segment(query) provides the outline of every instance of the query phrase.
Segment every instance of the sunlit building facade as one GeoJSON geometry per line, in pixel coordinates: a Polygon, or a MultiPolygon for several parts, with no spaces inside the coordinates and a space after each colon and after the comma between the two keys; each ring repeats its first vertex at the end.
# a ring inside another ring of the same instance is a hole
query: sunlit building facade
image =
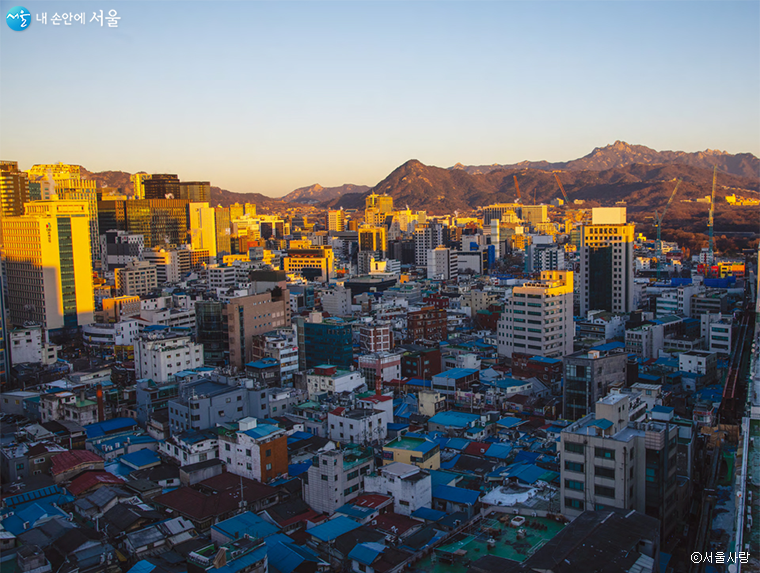
{"type": "Polygon", "coordinates": [[[94,297],[90,251],[90,222],[88,202],[59,200],[28,203],[25,207],[25,216],[5,218],[5,261],[8,285],[8,309],[11,322],[20,326],[29,321],[42,325],[46,329],[74,328],[94,321],[94,297]]]}

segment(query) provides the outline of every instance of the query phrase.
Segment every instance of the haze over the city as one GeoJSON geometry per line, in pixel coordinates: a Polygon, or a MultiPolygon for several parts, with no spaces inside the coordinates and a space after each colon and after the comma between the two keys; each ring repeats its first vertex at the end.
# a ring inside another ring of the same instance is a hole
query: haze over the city
{"type": "MultiPolygon", "coordinates": [[[[665,150],[699,151],[709,148],[760,154],[760,6],[755,2],[380,3],[308,2],[114,2],[101,6],[84,2],[26,2],[31,13],[74,12],[116,9],[121,18],[117,29],[92,23],[55,26],[34,21],[28,30],[16,33],[4,26],[0,35],[0,154],[26,169],[36,163],[71,162],[93,171],[114,170],[179,173],[183,180],[203,179],[228,190],[280,196],[304,185],[374,184],[411,157],[430,165],[512,163],[524,160],[566,161],[618,140],[665,150]]],[[[4,14],[15,2],[1,2],[4,14]]]]}

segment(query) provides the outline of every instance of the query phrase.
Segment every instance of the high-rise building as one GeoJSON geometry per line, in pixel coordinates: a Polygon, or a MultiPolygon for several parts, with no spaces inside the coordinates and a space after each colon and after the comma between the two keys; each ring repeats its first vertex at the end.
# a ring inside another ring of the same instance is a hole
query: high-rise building
{"type": "Polygon", "coordinates": [[[3,388],[9,380],[10,370],[10,349],[8,343],[8,334],[6,322],[5,301],[4,290],[2,273],[0,273],[0,388],[3,388]]]}
{"type": "Polygon", "coordinates": [[[380,225],[384,224],[386,217],[393,212],[393,200],[392,196],[384,195],[379,195],[372,193],[365,198],[365,223],[369,225],[380,225]]]}
{"type": "Polygon", "coordinates": [[[350,325],[338,319],[327,319],[322,322],[308,322],[304,324],[305,347],[306,353],[306,368],[315,368],[324,364],[328,364],[348,369],[353,366],[353,346],[352,329],[350,325]]]}
{"type": "Polygon", "coordinates": [[[19,216],[24,213],[23,204],[29,201],[29,180],[26,172],[19,171],[17,162],[13,161],[0,161],[0,247],[2,244],[2,218],[19,216]]]}
{"type": "MultiPolygon", "coordinates": [[[[114,203],[123,203],[125,222],[125,229],[131,234],[143,234],[146,249],[156,246],[179,245],[186,243],[188,232],[187,209],[188,201],[176,199],[146,199],[144,200],[114,201],[114,203]]],[[[116,206],[116,217],[118,221],[120,207],[116,206]]],[[[99,206],[109,202],[101,201],[99,206]]]]}
{"type": "Polygon", "coordinates": [[[180,199],[180,183],[177,174],[152,174],[150,177],[143,180],[144,195],[145,199],[180,199]]]}
{"type": "Polygon", "coordinates": [[[228,347],[227,342],[227,329],[223,319],[224,304],[218,301],[200,301],[195,304],[196,318],[196,342],[203,346],[203,359],[205,366],[223,366],[227,364],[228,347]]]}
{"type": "Polygon", "coordinates": [[[364,226],[359,228],[358,234],[359,242],[359,251],[370,251],[378,253],[381,253],[381,256],[385,256],[387,249],[386,230],[384,227],[370,226],[364,226]]]}
{"type": "Polygon", "coordinates": [[[55,180],[55,192],[58,198],[63,200],[86,201],[89,206],[89,217],[91,248],[91,256],[93,268],[99,268],[101,260],[100,251],[99,230],[97,210],[98,201],[97,196],[97,185],[96,181],[77,178],[55,180]]]}
{"type": "Polygon", "coordinates": [[[4,236],[10,321],[17,326],[29,321],[35,322],[47,329],[73,328],[94,322],[94,297],[90,251],[90,222],[88,202],[70,200],[27,202],[24,216],[6,218],[3,223],[6,231],[4,236]]]}
{"type": "Polygon", "coordinates": [[[189,241],[193,249],[200,250],[208,250],[210,257],[215,258],[217,254],[216,237],[216,211],[206,203],[190,202],[187,207],[188,213],[189,241]]]}
{"type": "Polygon", "coordinates": [[[100,236],[101,252],[101,267],[103,272],[111,272],[118,268],[122,268],[134,259],[139,259],[144,249],[144,239],[142,235],[134,234],[130,234],[125,231],[109,230],[100,236]]]}
{"type": "Polygon", "coordinates": [[[455,280],[458,275],[458,259],[456,251],[446,247],[440,246],[429,251],[427,258],[427,277],[431,279],[450,280],[455,280]]]}
{"type": "Polygon", "coordinates": [[[513,352],[517,352],[550,357],[561,357],[572,352],[574,332],[573,311],[573,271],[546,271],[541,273],[541,279],[523,284],[514,288],[511,297],[506,300],[504,310],[498,323],[497,330],[498,351],[501,355],[511,357],[513,352]]]}
{"type": "Polygon", "coordinates": [[[428,262],[428,255],[429,251],[443,244],[443,231],[441,225],[434,223],[424,223],[417,225],[414,231],[415,264],[422,266],[426,266],[428,262]]]}
{"type": "Polygon", "coordinates": [[[158,284],[157,277],[157,270],[155,266],[146,261],[140,261],[134,260],[124,266],[115,270],[115,279],[117,292],[118,296],[130,296],[147,294],[157,289],[158,284]]]}
{"type": "Polygon", "coordinates": [[[253,348],[253,340],[254,336],[260,335],[290,324],[290,304],[289,291],[278,286],[279,290],[234,298],[227,303],[223,312],[223,318],[226,326],[230,365],[242,369],[246,363],[254,359],[253,348]]]}
{"type": "Polygon", "coordinates": [[[564,247],[553,243],[544,244],[542,243],[531,243],[526,247],[525,264],[525,271],[528,273],[540,272],[550,270],[565,270],[565,252],[564,247]]]}
{"type": "Polygon", "coordinates": [[[626,224],[626,209],[622,208],[592,208],[592,224],[582,226],[580,253],[579,304],[580,313],[583,317],[591,310],[604,310],[612,312],[625,313],[634,310],[634,296],[633,281],[634,277],[633,256],[634,224],[626,224]]]}
{"type": "Polygon", "coordinates": [[[210,201],[210,182],[197,182],[180,182],[179,187],[179,196],[175,198],[187,200],[193,202],[206,202],[210,201]]]}
{"type": "Polygon", "coordinates": [[[523,220],[533,226],[548,222],[548,205],[524,205],[521,210],[523,220]]]}
{"type": "Polygon", "coordinates": [[[145,199],[145,194],[144,181],[150,178],[150,175],[146,173],[135,173],[130,176],[130,179],[133,185],[133,199],[145,199]]]}
{"type": "Polygon", "coordinates": [[[345,231],[345,213],[342,208],[338,210],[328,210],[328,231],[336,231],[340,232],[345,231]]]}
{"type": "Polygon", "coordinates": [[[483,225],[485,226],[490,225],[491,221],[495,219],[498,220],[517,219],[516,214],[516,210],[521,206],[518,204],[495,204],[483,208],[483,225]]]}
{"type": "Polygon", "coordinates": [[[230,209],[221,206],[217,206],[215,209],[216,243],[217,253],[220,255],[227,254],[231,254],[231,228],[230,209]]]}

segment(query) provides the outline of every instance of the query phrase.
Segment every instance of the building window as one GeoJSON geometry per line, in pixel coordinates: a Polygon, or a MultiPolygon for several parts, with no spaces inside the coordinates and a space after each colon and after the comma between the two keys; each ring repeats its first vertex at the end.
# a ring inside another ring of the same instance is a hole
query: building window
{"type": "Polygon", "coordinates": [[[564,466],[566,470],[575,472],[584,473],[584,464],[582,463],[573,462],[569,461],[565,461],[564,466]]]}
{"type": "Polygon", "coordinates": [[[225,445],[225,450],[227,451],[231,451],[231,447],[229,443],[228,443],[226,444],[225,445]]]}
{"type": "Polygon", "coordinates": [[[271,457],[271,451],[272,453],[271,449],[267,450],[266,449],[265,456],[267,457],[271,457]]]}
{"type": "Polygon", "coordinates": [[[612,479],[615,479],[615,468],[606,468],[595,466],[595,475],[601,477],[612,479]]]}
{"type": "Polygon", "coordinates": [[[564,505],[569,508],[581,510],[585,509],[584,508],[584,504],[583,500],[566,497],[564,505]]]}
{"type": "Polygon", "coordinates": [[[328,476],[323,474],[321,476],[321,480],[326,481],[328,481],[328,476]]]}
{"type": "Polygon", "coordinates": [[[272,464],[270,463],[271,464],[266,464],[266,470],[271,470],[272,468],[272,464]]]}
{"type": "Polygon", "coordinates": [[[574,480],[565,479],[565,488],[578,491],[584,491],[584,483],[580,481],[574,480]]]}
{"type": "Polygon", "coordinates": [[[612,460],[616,459],[615,458],[615,451],[610,449],[604,448],[595,447],[595,457],[600,458],[612,460]]]}
{"type": "Polygon", "coordinates": [[[615,487],[608,487],[599,485],[595,485],[594,490],[595,495],[615,499],[615,487]]]}
{"type": "Polygon", "coordinates": [[[584,450],[583,444],[579,443],[569,442],[565,442],[564,448],[567,452],[583,454],[584,450]]]}

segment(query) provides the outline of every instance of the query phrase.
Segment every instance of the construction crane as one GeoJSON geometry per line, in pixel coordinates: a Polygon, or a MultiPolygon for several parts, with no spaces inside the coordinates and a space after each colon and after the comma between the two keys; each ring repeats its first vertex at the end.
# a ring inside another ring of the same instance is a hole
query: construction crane
{"type": "Polygon", "coordinates": [[[555,178],[561,191],[564,198],[566,204],[569,204],[569,200],[564,188],[560,180],[557,172],[553,172],[555,178]]]}
{"type": "Polygon", "coordinates": [[[517,195],[517,203],[521,203],[521,194],[518,182],[516,175],[513,176],[517,195]]]}
{"type": "Polygon", "coordinates": [[[674,189],[661,215],[656,210],[654,213],[654,225],[656,229],[657,237],[655,245],[655,253],[657,261],[657,281],[659,282],[661,272],[662,258],[661,224],[669,207],[671,204],[676,194],[678,188],[682,181],[680,178],[676,184],[674,189]]]}
{"type": "Polygon", "coordinates": [[[715,195],[717,171],[717,166],[714,166],[714,170],[712,186],[712,190],[708,223],[709,237],[709,244],[706,265],[712,265],[714,258],[714,211],[715,195]]]}

